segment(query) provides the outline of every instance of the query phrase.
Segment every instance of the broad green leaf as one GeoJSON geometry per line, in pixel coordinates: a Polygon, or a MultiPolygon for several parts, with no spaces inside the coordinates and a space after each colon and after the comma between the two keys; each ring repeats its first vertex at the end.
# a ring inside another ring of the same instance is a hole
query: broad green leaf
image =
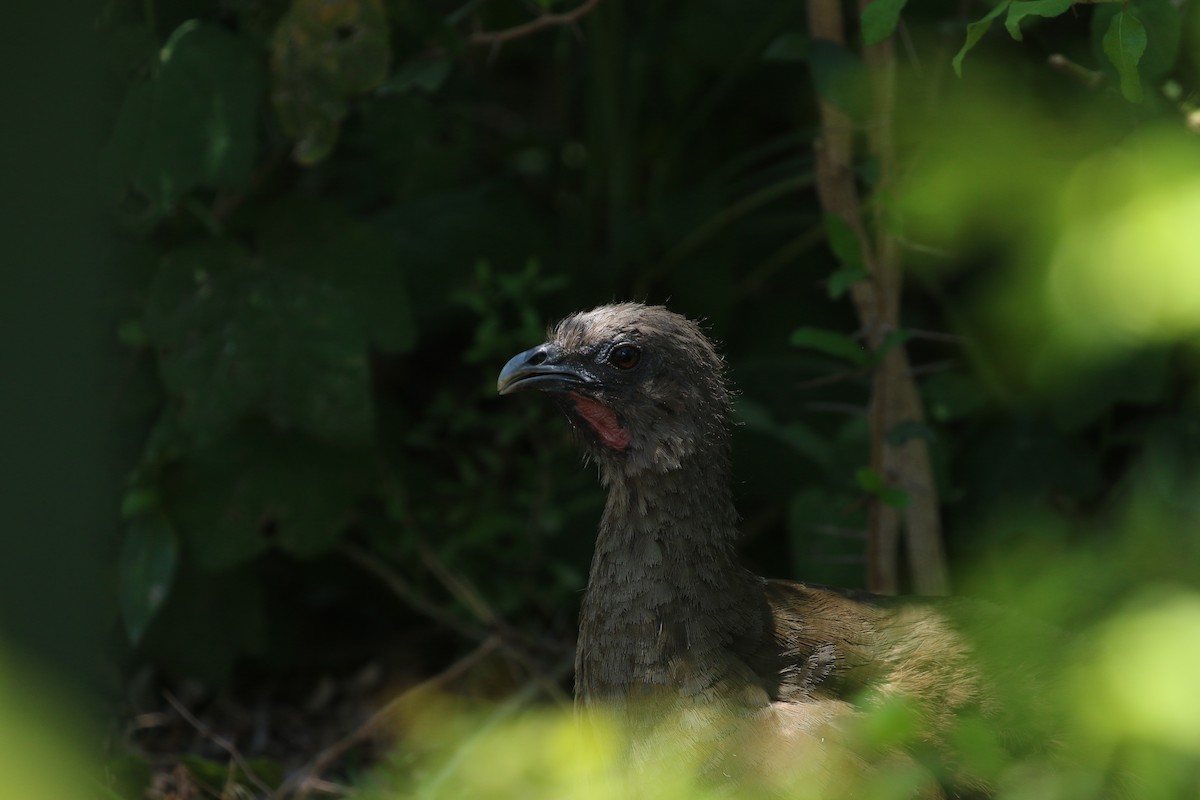
{"type": "Polygon", "coordinates": [[[351,216],[341,205],[309,199],[294,198],[279,202],[264,213],[259,227],[258,254],[272,268],[291,274],[304,275],[338,288],[364,324],[370,344],[383,350],[394,352],[410,349],[415,341],[415,324],[405,277],[405,270],[394,245],[371,224],[351,216]]]}
{"type": "Polygon", "coordinates": [[[123,537],[118,568],[118,588],[123,621],[130,641],[135,645],[140,642],[148,626],[170,592],[178,559],[178,548],[175,533],[165,515],[160,510],[141,515],[127,526],[123,537]]]}
{"type": "Polygon", "coordinates": [[[861,30],[864,43],[868,45],[878,44],[892,35],[897,27],[901,13],[906,4],[907,0],[872,0],[861,13],[861,30]]]}
{"type": "Polygon", "coordinates": [[[830,248],[843,267],[854,269],[864,269],[865,265],[859,237],[854,230],[844,219],[834,214],[826,213],[823,218],[827,240],[830,248]]]}
{"type": "Polygon", "coordinates": [[[226,680],[238,657],[248,653],[262,653],[268,636],[264,605],[262,575],[248,568],[226,571],[198,571],[190,557],[181,563],[171,595],[146,633],[142,647],[145,657],[174,674],[198,678],[213,686],[226,680]]]}
{"type": "Polygon", "coordinates": [[[381,0],[293,0],[291,7],[280,20],[272,39],[271,68],[273,78],[272,101],[284,130],[295,142],[294,156],[303,166],[318,163],[330,153],[337,139],[341,121],[347,112],[348,97],[378,87],[386,78],[391,55],[387,15],[381,0]]]}
{"type": "Polygon", "coordinates": [[[895,424],[887,433],[885,439],[889,445],[897,447],[915,439],[920,439],[928,441],[934,439],[934,432],[927,424],[914,420],[908,420],[895,424]]]}
{"type": "Polygon", "coordinates": [[[1131,102],[1141,102],[1142,96],[1141,81],[1138,70],[1138,64],[1146,48],[1147,39],[1145,28],[1130,8],[1124,8],[1114,16],[1103,38],[1103,50],[1117,70],[1123,96],[1131,102]]]}
{"type": "Polygon", "coordinates": [[[885,487],[882,476],[875,470],[868,467],[864,467],[856,471],[855,476],[857,485],[864,491],[873,494],[879,494],[885,487]]]}
{"type": "Polygon", "coordinates": [[[871,355],[856,342],[844,333],[823,329],[805,327],[794,332],[790,340],[793,345],[814,350],[843,359],[859,366],[864,366],[871,362],[871,355]]]}
{"type": "MultiPolygon", "coordinates": [[[[1147,42],[1142,58],[1136,67],[1143,82],[1153,84],[1162,81],[1173,69],[1178,59],[1184,28],[1180,10],[1171,0],[1139,0],[1132,6],[1145,29],[1147,42]]],[[[1115,16],[1124,10],[1124,5],[1107,3],[1094,8],[1091,23],[1091,38],[1095,54],[1100,59],[1107,59],[1103,41],[1115,16]]]]}
{"type": "Polygon", "coordinates": [[[1018,41],[1023,40],[1020,24],[1023,19],[1028,16],[1056,17],[1064,13],[1071,8],[1073,0],[1015,0],[1009,4],[1005,25],[1012,38],[1018,41]]]}
{"type": "Polygon", "coordinates": [[[739,424],[745,425],[747,429],[766,435],[786,445],[798,453],[809,459],[823,469],[828,468],[830,461],[830,443],[811,428],[799,422],[780,423],[773,419],[765,407],[739,396],[734,408],[735,417],[739,424]]]}
{"type": "Polygon", "coordinates": [[[965,42],[953,59],[952,64],[957,77],[962,77],[962,63],[966,54],[973,49],[983,36],[990,28],[994,20],[1008,8],[1012,0],[1001,0],[992,10],[978,21],[968,24],[965,42]]]}
{"type": "Polygon", "coordinates": [[[167,255],[147,297],[146,328],[158,354],[160,372],[176,417],[185,433],[199,441],[212,440],[248,414],[263,417],[281,429],[298,428],[327,441],[355,443],[369,439],[373,415],[367,359],[369,321],[355,304],[349,291],[328,278],[253,260],[233,243],[216,240],[190,245],[167,255]]]}
{"type": "Polygon", "coordinates": [[[451,62],[445,58],[436,59],[423,59],[411,61],[403,65],[381,86],[381,90],[394,93],[401,93],[416,89],[429,93],[437,92],[451,71],[451,62]]]}
{"type": "Polygon", "coordinates": [[[885,488],[878,492],[879,500],[885,504],[894,508],[901,510],[908,508],[911,504],[911,495],[902,489],[894,488],[885,488]]]}
{"type": "Polygon", "coordinates": [[[158,66],[147,81],[134,85],[125,97],[102,158],[102,177],[114,199],[120,199],[130,190],[147,201],[152,218],[168,213],[185,193],[197,188],[239,189],[247,182],[257,154],[257,110],[264,82],[256,53],[244,41],[214,25],[191,21],[177,28],[161,51],[158,66]]]}
{"type": "Polygon", "coordinates": [[[835,299],[840,297],[854,284],[869,277],[869,273],[861,267],[842,267],[831,274],[827,282],[827,291],[830,298],[835,299]]]}
{"type": "Polygon", "coordinates": [[[814,86],[822,99],[856,119],[865,119],[869,109],[869,85],[864,65],[859,57],[842,45],[822,39],[813,39],[810,44],[807,57],[814,86]]]}
{"type": "Polygon", "coordinates": [[[891,331],[886,335],[874,354],[876,358],[880,358],[892,349],[905,343],[911,338],[911,332],[905,329],[897,329],[891,331]]]}
{"type": "Polygon", "coordinates": [[[237,435],[197,452],[173,472],[164,490],[165,501],[181,537],[203,569],[229,569],[275,546],[295,556],[307,557],[322,553],[338,541],[355,513],[355,505],[369,479],[369,458],[361,451],[338,448],[264,430],[256,426],[239,428],[237,435]]]}
{"type": "Polygon", "coordinates": [[[809,39],[805,34],[792,32],[780,35],[769,44],[763,54],[762,59],[769,62],[797,62],[807,60],[810,43],[809,39]]]}

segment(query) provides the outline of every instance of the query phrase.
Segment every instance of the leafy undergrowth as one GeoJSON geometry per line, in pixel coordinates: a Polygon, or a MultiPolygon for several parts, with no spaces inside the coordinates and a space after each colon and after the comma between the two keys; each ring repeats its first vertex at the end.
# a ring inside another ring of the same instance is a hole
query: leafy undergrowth
{"type": "Polygon", "coordinates": [[[1195,798],[1200,786],[1200,589],[1194,577],[1195,545],[1179,546],[1179,527],[1195,530],[1200,512],[1194,480],[1177,476],[1145,481],[1106,525],[1093,525],[1091,549],[1046,544],[1056,540],[1049,520],[1032,516],[1003,523],[1008,528],[1039,533],[977,569],[962,592],[1001,601],[1006,623],[989,614],[986,629],[973,631],[978,658],[991,669],[1004,713],[1027,731],[1046,729],[1018,748],[988,720],[968,717],[947,734],[958,760],[940,759],[922,745],[925,731],[919,712],[900,701],[860,697],[858,714],[806,741],[748,747],[764,766],[713,759],[712,753],[727,751],[728,737],[716,743],[673,719],[662,726],[670,735],[639,740],[634,748],[621,729],[602,716],[585,724],[573,712],[562,687],[569,684],[571,657],[567,651],[534,667],[514,664],[512,643],[490,636],[436,676],[406,681],[378,665],[315,683],[288,699],[277,694],[207,697],[181,690],[156,709],[126,720],[120,756],[110,759],[102,782],[110,797],[157,800],[212,797],[510,798],[734,797],[857,798],[880,800],[936,796],[936,787],[972,779],[1010,800],[1126,797],[1160,800],[1195,798]],[[1047,696],[1002,664],[1034,657],[1050,665],[1047,696]]]}

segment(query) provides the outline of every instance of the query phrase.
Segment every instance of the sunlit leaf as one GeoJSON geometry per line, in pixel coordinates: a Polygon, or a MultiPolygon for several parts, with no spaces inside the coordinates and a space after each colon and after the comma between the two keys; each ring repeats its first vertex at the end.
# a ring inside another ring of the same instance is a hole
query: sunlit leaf
{"type": "Polygon", "coordinates": [[[1103,48],[1106,55],[1117,70],[1123,96],[1131,102],[1141,102],[1142,96],[1141,79],[1138,72],[1138,64],[1146,48],[1147,39],[1145,27],[1131,9],[1124,8],[1114,16],[1103,38],[1103,48]]]}

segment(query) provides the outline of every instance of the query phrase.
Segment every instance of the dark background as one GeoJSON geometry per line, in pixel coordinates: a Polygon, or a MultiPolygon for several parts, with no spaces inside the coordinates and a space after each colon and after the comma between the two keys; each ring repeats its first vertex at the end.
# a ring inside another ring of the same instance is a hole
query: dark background
{"type": "MultiPolygon", "coordinates": [[[[540,342],[549,321],[618,298],[660,303],[702,321],[727,355],[737,395],[736,478],[748,565],[766,575],[861,587],[867,496],[855,474],[867,464],[869,368],[789,342],[798,327],[825,328],[851,340],[858,324],[846,296],[831,296],[827,279],[839,268],[813,186],[817,92],[850,108],[864,100],[856,55],[811,47],[801,3],[603,1],[577,21],[497,44],[484,37],[542,14],[536,3],[111,1],[84,12],[27,20],[29,35],[10,47],[14,121],[6,127],[5,389],[6,460],[0,620],[12,658],[53,664],[124,719],[161,704],[160,689],[188,686],[194,698],[268,696],[284,706],[325,676],[338,683],[374,664],[396,685],[435,675],[496,630],[509,644],[503,662],[468,691],[495,698],[540,675],[570,692],[563,670],[603,494],[548,403],[494,396],[495,375],[510,355],[540,342]]],[[[1149,31],[1141,103],[1129,103],[1100,41],[1112,6],[1026,21],[1022,43],[995,27],[954,76],[949,62],[985,6],[930,4],[906,12],[898,41],[900,185],[893,196],[871,196],[878,164],[860,161],[863,195],[895,212],[910,268],[901,312],[928,419],[919,432],[933,453],[953,584],[961,590],[1012,603],[1045,570],[1078,551],[1139,554],[1060,593],[1087,597],[1063,613],[1067,625],[1114,604],[1139,580],[1195,583],[1194,473],[1200,456],[1194,328],[1107,339],[1100,309],[1095,341],[1068,342],[1043,288],[1058,238],[1078,219],[1058,180],[1106,152],[1154,154],[1148,130],[1196,147],[1185,131],[1196,102],[1194,10],[1151,1],[1135,4],[1149,31]],[[1130,528],[1132,503],[1159,521],[1130,528]],[[1059,53],[1076,71],[1047,65],[1059,53]]]]}

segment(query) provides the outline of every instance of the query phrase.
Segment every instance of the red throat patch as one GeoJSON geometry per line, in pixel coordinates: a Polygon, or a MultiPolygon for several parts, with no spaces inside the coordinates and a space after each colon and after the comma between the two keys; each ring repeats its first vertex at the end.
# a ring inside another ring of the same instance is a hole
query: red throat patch
{"type": "Polygon", "coordinates": [[[610,448],[622,453],[629,446],[630,438],[628,431],[622,427],[613,411],[597,401],[573,392],[568,394],[574,402],[576,410],[598,435],[603,443],[610,448]]]}

